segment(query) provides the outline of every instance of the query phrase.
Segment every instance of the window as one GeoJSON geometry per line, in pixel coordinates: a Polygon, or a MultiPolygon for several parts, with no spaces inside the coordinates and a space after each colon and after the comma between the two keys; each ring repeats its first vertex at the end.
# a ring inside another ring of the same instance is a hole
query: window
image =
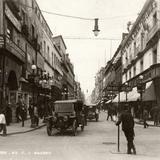
{"type": "Polygon", "coordinates": [[[54,65],[56,65],[56,56],[54,54],[54,65]]]}
{"type": "Polygon", "coordinates": [[[26,24],[26,16],[24,11],[22,9],[22,23],[23,25],[26,24]]]}
{"type": "Polygon", "coordinates": [[[143,71],[143,67],[144,63],[143,62],[143,58],[140,62],[140,71],[142,72],[143,71]]]}
{"type": "Polygon", "coordinates": [[[32,0],[32,7],[34,10],[34,0],[32,0]]]}
{"type": "Polygon", "coordinates": [[[157,62],[157,50],[156,48],[153,52],[153,64],[156,64],[157,62]]]}
{"type": "Polygon", "coordinates": [[[145,49],[144,48],[144,32],[142,32],[141,35],[141,50],[145,49]]]}
{"type": "Polygon", "coordinates": [[[17,39],[17,46],[20,47],[20,41],[21,40],[17,39]]]}
{"type": "Polygon", "coordinates": [[[25,51],[27,54],[27,43],[25,43],[25,51]]]}
{"type": "Polygon", "coordinates": [[[46,42],[44,40],[44,56],[46,53],[46,42]]]}
{"type": "Polygon", "coordinates": [[[12,24],[8,21],[7,22],[7,37],[12,40],[13,40],[13,28],[12,24]]]}
{"type": "Polygon", "coordinates": [[[49,46],[47,46],[47,54],[48,62],[50,58],[49,57],[49,46]]]}
{"type": "Polygon", "coordinates": [[[154,24],[155,26],[157,22],[157,14],[156,12],[153,16],[153,26],[154,28],[154,24]]]}
{"type": "Polygon", "coordinates": [[[126,61],[126,65],[128,65],[128,55],[126,51],[126,58],[125,56],[126,61]]]}
{"type": "Polygon", "coordinates": [[[127,73],[126,72],[125,79],[126,77],[126,82],[128,78],[127,73]]]}
{"type": "Polygon", "coordinates": [[[32,25],[31,29],[32,27],[32,39],[36,38],[35,37],[35,27],[32,25]]]}
{"type": "Polygon", "coordinates": [[[136,66],[134,66],[133,71],[134,76],[136,76],[136,66]]]}
{"type": "Polygon", "coordinates": [[[37,7],[35,7],[35,14],[37,14],[37,7]]]}
{"type": "Polygon", "coordinates": [[[131,69],[129,72],[129,77],[131,80],[132,75],[131,74],[131,69]]]}
{"type": "Polygon", "coordinates": [[[136,49],[136,42],[134,42],[134,55],[135,57],[137,53],[135,52],[137,52],[136,49]]]}
{"type": "Polygon", "coordinates": [[[54,55],[52,51],[52,66],[54,66],[53,62],[54,63],[53,61],[54,57],[53,58],[54,55]]]}

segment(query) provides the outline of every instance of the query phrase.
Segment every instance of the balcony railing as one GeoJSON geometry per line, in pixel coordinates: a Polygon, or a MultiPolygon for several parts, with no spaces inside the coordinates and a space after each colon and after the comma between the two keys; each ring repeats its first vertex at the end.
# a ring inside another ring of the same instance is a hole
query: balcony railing
{"type": "Polygon", "coordinates": [[[20,60],[23,62],[25,62],[25,52],[14,42],[6,36],[2,35],[0,35],[0,48],[2,48],[6,47],[4,48],[10,52],[20,60]]]}
{"type": "Polygon", "coordinates": [[[147,41],[146,39],[147,43],[151,40],[158,30],[159,29],[158,24],[157,22],[150,30],[147,36],[147,41]]]}
{"type": "Polygon", "coordinates": [[[4,46],[4,36],[2,35],[0,35],[0,48],[3,48],[4,46]]]}

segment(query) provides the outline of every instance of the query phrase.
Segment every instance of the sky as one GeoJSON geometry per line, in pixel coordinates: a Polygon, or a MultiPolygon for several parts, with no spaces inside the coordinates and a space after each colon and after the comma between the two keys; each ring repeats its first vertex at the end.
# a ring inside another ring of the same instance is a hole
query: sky
{"type": "Polygon", "coordinates": [[[37,0],[41,10],[56,13],[85,18],[86,19],[77,19],[58,16],[53,14],[49,14],[42,12],[53,34],[53,36],[62,35],[66,44],[67,48],[67,53],[69,53],[70,59],[74,66],[74,70],[77,80],[81,83],[81,87],[85,94],[90,94],[94,88],[95,82],[95,78],[96,74],[100,68],[105,66],[106,62],[109,61],[114,54],[119,44],[122,37],[122,33],[127,32],[127,25],[128,21],[134,22],[142,8],[146,0],[37,0]],[[98,37],[95,37],[92,31],[94,27],[94,19],[99,17],[99,26],[100,32],[98,37]],[[100,40],[100,38],[104,38],[104,40],[100,40]]]}

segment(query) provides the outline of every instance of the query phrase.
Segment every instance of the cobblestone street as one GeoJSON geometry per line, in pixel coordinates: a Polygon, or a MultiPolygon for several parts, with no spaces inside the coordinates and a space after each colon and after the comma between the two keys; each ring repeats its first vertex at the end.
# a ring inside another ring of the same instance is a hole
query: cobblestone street
{"type": "Polygon", "coordinates": [[[60,160],[107,160],[105,159],[114,160],[118,159],[121,160],[130,160],[134,159],[139,160],[145,159],[146,160],[158,160],[160,157],[159,149],[160,147],[160,134],[159,136],[160,128],[158,127],[150,127],[145,129],[140,125],[136,125],[135,130],[136,135],[135,142],[137,150],[137,155],[126,155],[126,141],[122,132],[121,131],[120,148],[120,153],[117,154],[117,128],[113,122],[104,120],[106,116],[103,111],[100,116],[100,122],[89,122],[85,128],[84,132],[80,132],[80,128],[76,137],[72,136],[69,131],[62,135],[58,134],[55,136],[49,137],[46,132],[46,127],[36,130],[32,132],[22,134],[12,135],[5,137],[1,137],[0,140],[1,145],[0,150],[0,159],[7,160],[60,160]]]}

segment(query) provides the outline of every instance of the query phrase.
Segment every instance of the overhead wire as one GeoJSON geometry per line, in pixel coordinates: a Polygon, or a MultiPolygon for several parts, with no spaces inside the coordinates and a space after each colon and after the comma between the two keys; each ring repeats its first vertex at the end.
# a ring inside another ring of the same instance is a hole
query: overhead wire
{"type": "Polygon", "coordinates": [[[65,39],[69,39],[82,40],[80,39],[85,40],[107,40],[112,41],[110,40],[118,41],[122,39],[118,38],[102,38],[104,37],[100,38],[96,38],[86,37],[62,37],[65,39]]]}
{"type": "MultiPolygon", "coordinates": [[[[78,19],[83,20],[87,20],[91,21],[95,20],[95,18],[91,18],[85,17],[76,16],[64,14],[53,12],[40,9],[39,8],[40,11],[47,14],[59,16],[69,18],[78,19]]],[[[105,21],[104,20],[116,19],[126,17],[128,17],[133,16],[138,14],[136,13],[132,13],[134,14],[126,15],[115,16],[100,18],[97,19],[105,21]]],[[[20,2],[15,2],[22,6],[33,9],[35,9],[31,6],[29,6],[20,2]]]]}

